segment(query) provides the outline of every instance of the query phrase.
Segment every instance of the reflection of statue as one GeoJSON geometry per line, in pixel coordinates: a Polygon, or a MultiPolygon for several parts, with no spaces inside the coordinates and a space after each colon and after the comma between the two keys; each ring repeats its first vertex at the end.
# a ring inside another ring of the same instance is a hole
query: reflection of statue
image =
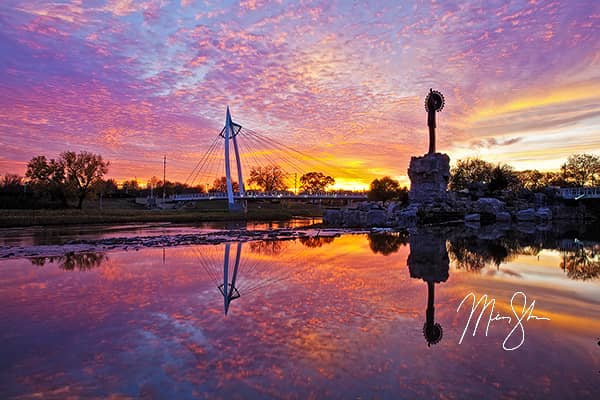
{"type": "Polygon", "coordinates": [[[408,243],[408,236],[406,232],[399,232],[395,233],[372,233],[368,235],[369,245],[374,254],[380,253],[385,256],[389,255],[398,251],[400,247],[408,243]]]}
{"type": "Polygon", "coordinates": [[[436,344],[442,339],[443,333],[442,326],[434,321],[435,309],[434,307],[435,283],[445,282],[449,276],[449,260],[446,245],[445,237],[442,236],[442,232],[429,231],[427,232],[414,232],[409,235],[411,251],[407,261],[411,277],[426,281],[428,286],[428,298],[425,323],[423,327],[423,332],[428,345],[436,344]]]}

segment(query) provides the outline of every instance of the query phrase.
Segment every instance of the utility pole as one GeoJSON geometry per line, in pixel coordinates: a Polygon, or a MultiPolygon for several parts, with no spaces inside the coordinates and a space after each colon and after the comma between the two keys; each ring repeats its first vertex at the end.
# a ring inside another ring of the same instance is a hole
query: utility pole
{"type": "Polygon", "coordinates": [[[297,189],[297,173],[294,173],[294,194],[296,195],[298,194],[297,189]]]}
{"type": "Polygon", "coordinates": [[[164,156],[163,167],[163,203],[165,202],[166,192],[166,155],[164,156]]]}

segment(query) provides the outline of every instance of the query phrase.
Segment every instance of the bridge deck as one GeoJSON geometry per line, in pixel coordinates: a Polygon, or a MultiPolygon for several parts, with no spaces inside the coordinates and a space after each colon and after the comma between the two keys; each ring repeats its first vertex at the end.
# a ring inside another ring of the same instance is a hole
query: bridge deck
{"type": "MultiPolygon", "coordinates": [[[[271,199],[290,200],[330,199],[349,200],[367,200],[367,194],[340,194],[334,193],[330,194],[324,193],[325,194],[305,195],[281,194],[248,194],[244,196],[234,195],[234,200],[259,200],[263,199],[267,200],[271,199]]],[[[185,201],[196,201],[219,200],[227,200],[227,194],[186,194],[169,196],[168,201],[174,202],[185,201]]]]}
{"type": "Polygon", "coordinates": [[[560,191],[561,196],[565,199],[571,199],[594,198],[600,198],[600,187],[577,187],[575,188],[561,188],[560,191]]]}

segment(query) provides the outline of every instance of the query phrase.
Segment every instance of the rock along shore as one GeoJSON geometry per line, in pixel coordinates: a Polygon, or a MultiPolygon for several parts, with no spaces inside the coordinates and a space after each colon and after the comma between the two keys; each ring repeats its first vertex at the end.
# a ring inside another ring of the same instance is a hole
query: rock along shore
{"type": "Polygon", "coordinates": [[[59,245],[21,246],[0,246],[0,259],[31,257],[46,257],[59,256],[69,253],[98,252],[123,250],[128,251],[137,251],[144,248],[155,247],[168,247],[194,245],[215,245],[227,242],[244,242],[266,240],[292,240],[307,237],[337,237],[343,234],[357,234],[370,232],[366,230],[328,229],[311,228],[301,229],[247,230],[243,229],[237,230],[228,230],[196,234],[184,234],[125,237],[84,240],[71,240],[59,245]]]}

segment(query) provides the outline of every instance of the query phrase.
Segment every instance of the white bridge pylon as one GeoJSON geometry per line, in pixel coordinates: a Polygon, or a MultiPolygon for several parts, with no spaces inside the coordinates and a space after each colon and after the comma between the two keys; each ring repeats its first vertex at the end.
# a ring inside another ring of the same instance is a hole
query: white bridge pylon
{"type": "Polygon", "coordinates": [[[241,130],[242,126],[233,122],[232,121],[229,106],[227,108],[225,125],[220,134],[220,136],[224,138],[225,142],[224,150],[225,166],[227,192],[228,206],[230,210],[235,207],[234,200],[233,184],[231,179],[230,152],[229,145],[230,139],[233,143],[234,151],[237,169],[240,198],[245,196],[244,183],[238,145],[236,137],[237,137],[241,130]]]}

